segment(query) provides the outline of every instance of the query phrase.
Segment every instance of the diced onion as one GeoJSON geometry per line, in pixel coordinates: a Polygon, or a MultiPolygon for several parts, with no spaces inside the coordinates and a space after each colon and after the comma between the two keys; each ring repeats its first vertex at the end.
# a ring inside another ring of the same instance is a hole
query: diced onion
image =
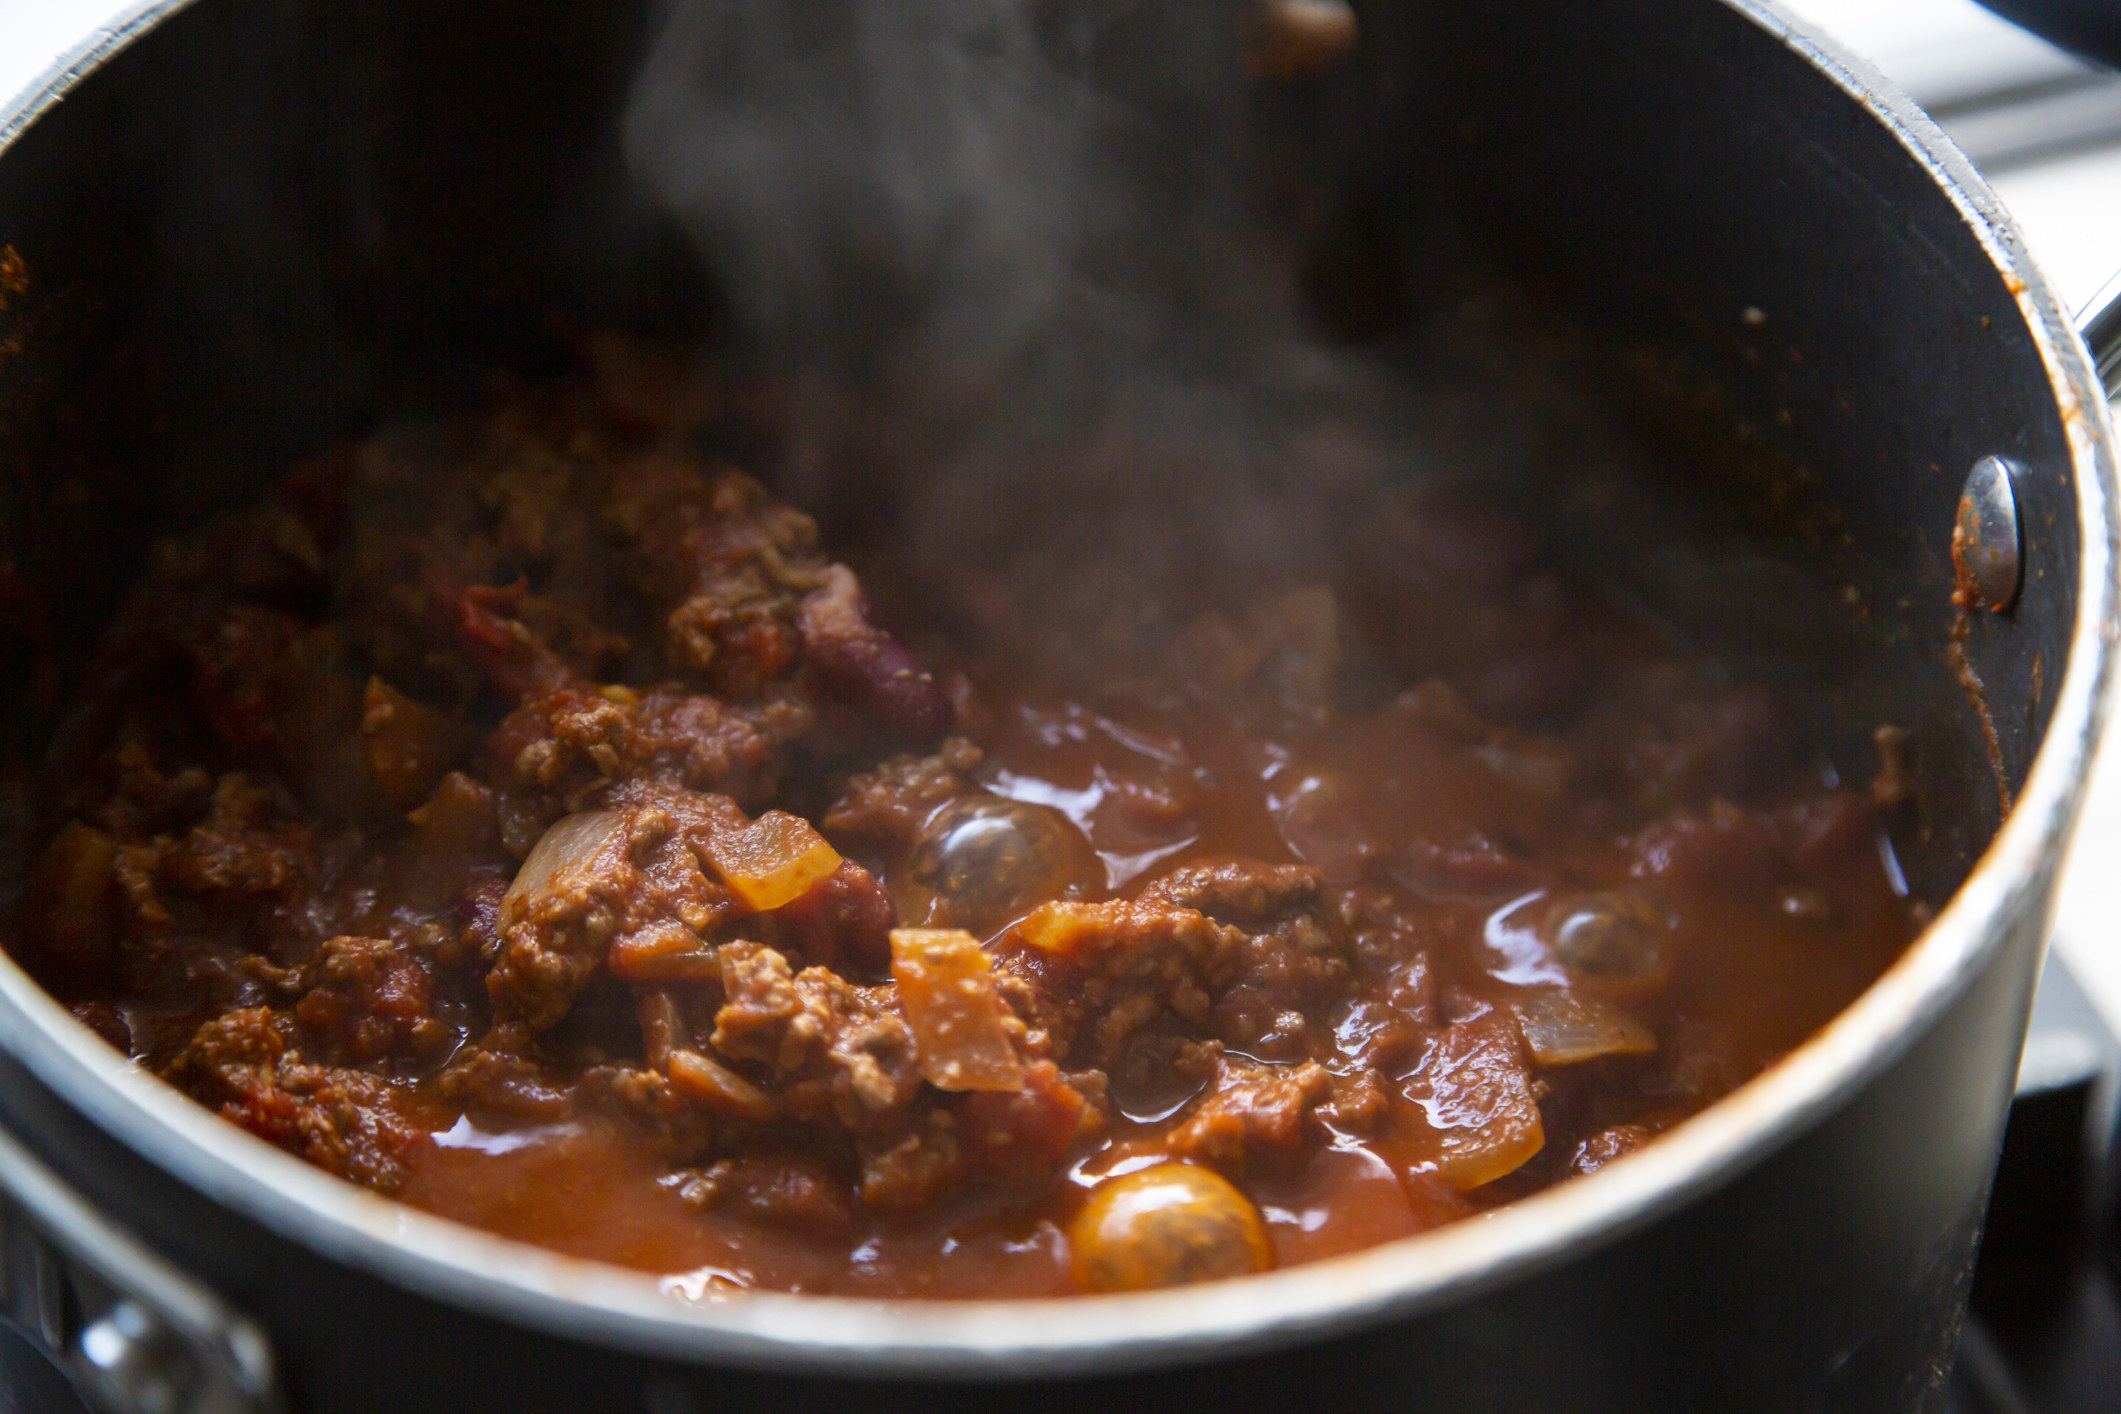
{"type": "Polygon", "coordinates": [[[1643,1054],[1656,1050],[1658,1041],[1649,1028],[1608,1002],[1557,987],[1533,989],[1515,1007],[1525,1041],[1535,1060],[1543,1066],[1571,1065],[1607,1056],[1643,1054]]]}
{"type": "Polygon", "coordinates": [[[777,1112],[777,1104],[768,1092],[708,1056],[692,1050],[672,1048],[665,1062],[666,1072],[675,1088],[718,1114],[755,1121],[771,1120],[777,1112]]]}
{"type": "Polygon", "coordinates": [[[662,920],[615,940],[606,955],[606,967],[621,980],[634,985],[712,981],[720,979],[719,950],[680,923],[662,920]]]}
{"type": "Polygon", "coordinates": [[[625,840],[625,812],[601,811],[572,814],[561,819],[546,830],[522,865],[501,902],[500,923],[504,929],[537,912],[542,904],[588,884],[599,860],[614,840],[625,840]]]}
{"type": "Polygon", "coordinates": [[[905,1016],[915,1038],[918,1064],[925,1079],[940,1090],[1014,1091],[1023,1088],[1026,1073],[1007,1026],[1012,1015],[1000,996],[985,952],[971,934],[958,930],[896,929],[891,932],[892,970],[905,1016]]]}
{"type": "Polygon", "coordinates": [[[1439,1139],[1438,1172],[1448,1184],[1465,1192],[1514,1172],[1540,1151],[1544,1143],[1543,1125],[1517,1031],[1506,1019],[1491,1016],[1454,1025],[1439,1037],[1407,1085],[1407,1095],[1423,1112],[1439,1139]]]}
{"type": "Polygon", "coordinates": [[[703,847],[705,859],[740,902],[755,912],[773,911],[795,901],[839,868],[842,859],[806,820],[780,811],[769,811],[742,828],[714,832],[703,847]]]}
{"type": "Polygon", "coordinates": [[[1136,900],[1112,900],[1093,903],[1062,901],[1044,903],[1014,925],[1013,934],[1018,941],[1046,954],[1087,964],[1113,951],[1138,948],[1146,939],[1213,936],[1215,925],[1196,910],[1155,902],[1136,900]]]}

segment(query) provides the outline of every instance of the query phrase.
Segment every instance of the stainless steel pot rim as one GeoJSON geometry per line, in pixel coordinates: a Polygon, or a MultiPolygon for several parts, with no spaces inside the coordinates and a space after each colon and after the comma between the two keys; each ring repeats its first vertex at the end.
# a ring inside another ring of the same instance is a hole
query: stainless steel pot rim
{"type": "MultiPolygon", "coordinates": [[[[1902,959],[1846,1011],[1778,1065],[1639,1153],[1597,1174],[1444,1229],[1306,1267],[1167,1293],[1054,1301],[892,1302],[750,1293],[695,1304],[676,1297],[661,1279],[510,1242],[417,1211],[338,1181],[224,1122],[118,1055],[0,956],[0,1045],[98,1126],[194,1188],[315,1252],[442,1301],[526,1325],[650,1354],[804,1372],[879,1375],[916,1372],[961,1378],[1123,1370],[1262,1348],[1405,1316],[1533,1273],[1633,1229],[1764,1155],[1888,1063],[1998,943],[1995,923],[2030,908],[2037,861],[2067,845],[2095,740],[2111,706],[2111,645],[2121,634],[2115,440],[2085,346],[1994,196],[1931,121],[1882,77],[1761,0],[1720,0],[1783,42],[1864,106],[1949,195],[2015,295],[2048,370],[2072,448],[2081,535],[2078,617],[2051,724],[2015,808],[1965,884],[1902,959]]],[[[156,0],[121,11],[0,110],[0,151],[80,77],[192,0],[156,0]]]]}

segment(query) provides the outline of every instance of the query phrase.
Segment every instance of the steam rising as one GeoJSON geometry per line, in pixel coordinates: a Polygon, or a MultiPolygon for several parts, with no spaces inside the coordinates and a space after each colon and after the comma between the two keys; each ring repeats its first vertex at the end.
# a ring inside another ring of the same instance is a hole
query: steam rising
{"type": "Polygon", "coordinates": [[[631,99],[626,138],[634,170],[696,238],[733,309],[796,376],[798,440],[782,483],[798,499],[829,498],[851,465],[900,478],[909,558],[1011,557],[1019,569],[1050,561],[1058,589],[1093,544],[1149,586],[1219,563],[1301,560],[1317,544],[1321,480],[1374,475],[1374,455],[1346,432],[1365,381],[1305,338],[1292,294],[1294,255],[1271,238],[1254,208],[1253,106],[1241,50],[1245,10],[1238,0],[1159,4],[1133,0],[679,0],[631,99]]]}

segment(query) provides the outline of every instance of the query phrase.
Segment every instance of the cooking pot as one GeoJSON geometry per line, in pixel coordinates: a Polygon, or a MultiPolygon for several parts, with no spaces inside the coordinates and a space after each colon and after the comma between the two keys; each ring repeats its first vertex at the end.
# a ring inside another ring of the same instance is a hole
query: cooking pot
{"type": "MultiPolygon", "coordinates": [[[[1894,840],[1914,892],[1937,908],[1921,939],[1843,1015],[1773,1068],[1632,1158],[1479,1219],[1313,1266],[1167,1293],[1055,1303],[879,1303],[766,1295],[688,1304],[651,1279],[462,1230],[335,1181],[222,1122],[128,1063],[0,961],[0,1136],[8,1310],[104,1410],[269,1411],[1074,1407],[1857,1410],[1936,1408],[1950,1363],[2055,885],[2109,691],[2116,608],[2115,446],[2094,362],[1993,196],[1933,125],[1876,75],[1757,0],[1524,0],[1505,6],[1371,4],[1351,67],[1278,96],[1280,133],[1406,280],[1395,294],[1416,307],[1467,268],[1500,275],[1598,338],[1681,362],[1707,387],[1724,435],[1770,449],[1833,515],[1696,517],[1715,550],[1639,587],[1701,641],[1757,663],[1801,658],[1856,746],[1882,721],[1907,728],[1921,800],[1894,840]]],[[[141,6],[0,110],[0,676],[15,759],[42,750],[57,695],[153,538],[253,492],[293,459],[389,414],[469,403],[493,375],[548,367],[551,318],[683,333],[715,318],[715,293],[666,216],[628,179],[616,116],[659,16],[646,6],[537,0],[202,0],[141,6]]],[[[1715,504],[1730,488],[1669,486],[1670,500],[1715,504]]],[[[1577,526],[1588,560],[1625,526],[1577,526]]],[[[1607,555],[1616,576],[1660,560],[1607,555]]]]}

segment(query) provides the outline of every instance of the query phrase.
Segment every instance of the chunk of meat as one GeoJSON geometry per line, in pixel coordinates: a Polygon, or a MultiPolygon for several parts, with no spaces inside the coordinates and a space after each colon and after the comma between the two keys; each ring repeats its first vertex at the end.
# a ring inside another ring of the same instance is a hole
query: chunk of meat
{"type": "Polygon", "coordinates": [[[215,778],[197,764],[167,771],[146,743],[130,740],[119,743],[106,757],[103,769],[110,779],[111,794],[92,805],[83,801],[83,818],[117,837],[132,839],[166,832],[196,818],[200,804],[212,794],[215,778]]]}
{"type": "Polygon", "coordinates": [[[486,981],[500,1015],[520,1017],[534,1028],[549,1027],[561,1018],[602,957],[640,880],[632,860],[629,823],[625,813],[608,811],[566,816],[543,835],[504,896],[498,921],[503,947],[486,981]]]}
{"type": "Polygon", "coordinates": [[[192,642],[192,698],[199,719],[211,725],[240,763],[253,768],[309,766],[317,755],[340,743],[359,716],[360,681],[342,665],[340,643],[333,629],[312,627],[292,615],[258,605],[227,605],[216,622],[192,642]]]}
{"type": "Polygon", "coordinates": [[[433,1014],[433,980],[427,960],[401,942],[379,938],[340,936],[327,940],[300,972],[301,997],[294,1007],[295,1017],[331,1058],[359,1064],[398,1054],[418,1059],[436,1056],[456,1039],[456,1030],[433,1014]]]}
{"type": "Polygon", "coordinates": [[[1226,1056],[1219,1058],[1210,1089],[1163,1141],[1175,1156],[1241,1175],[1252,1153],[1290,1156],[1302,1145],[1307,1119],[1332,1093],[1331,1075],[1312,1061],[1289,1067],[1270,1066],[1226,1056]]]}
{"type": "Polygon", "coordinates": [[[1299,1060],[1323,1029],[1351,971],[1342,922],[1326,905],[1316,870],[1233,859],[1186,867],[1152,883],[1132,902],[1045,904],[1011,929],[1017,944],[1002,954],[1034,984],[1037,1020],[1068,1041],[1067,1054],[1108,1068],[1134,1030],[1168,1010],[1197,1036],[1213,1036],[1262,1058],[1299,1060]]]}
{"type": "MultiPolygon", "coordinates": [[[[199,978],[219,969],[186,939],[220,938],[222,947],[258,951],[280,943],[314,945],[296,906],[317,888],[319,846],[312,828],[289,820],[293,804],[246,773],[228,773],[216,781],[205,816],[187,830],[134,841],[113,839],[105,889],[91,890],[98,851],[49,858],[37,887],[52,889],[63,883],[70,889],[69,912],[52,921],[90,930],[72,940],[93,947],[96,927],[109,924],[107,958],[116,963],[125,987],[156,987],[171,948],[192,951],[182,966],[199,978]]],[[[67,849],[74,852],[95,844],[94,836],[74,835],[67,849]]],[[[59,938],[33,938],[57,947],[59,938]]]]}
{"type": "Polygon", "coordinates": [[[1217,921],[1244,930],[1246,939],[1235,985],[1217,1002],[1217,1035],[1275,1058],[1293,1058],[1301,1050],[1307,1028],[1338,999],[1351,972],[1344,923],[1325,900],[1319,871],[1305,866],[1272,866],[1251,859],[1234,858],[1203,862],[1175,870],[1144,888],[1141,899],[1192,908],[1217,921]]]}
{"type": "Polygon", "coordinates": [[[718,1161],[701,1170],[681,1172],[664,1181],[687,1202],[702,1209],[738,1214],[794,1230],[832,1236],[844,1235],[854,1227],[854,1217],[846,1184],[811,1157],[764,1155],[718,1161]]]}
{"type": "Polygon", "coordinates": [[[360,730],[364,761],[377,790],[398,809],[410,809],[424,800],[453,762],[461,747],[456,720],[403,694],[378,677],[370,677],[365,691],[360,730]]]}
{"type": "Polygon", "coordinates": [[[892,989],[858,987],[828,969],[812,967],[795,974],[782,954],[761,945],[737,940],[720,949],[724,1003],[716,1015],[710,1044],[724,1056],[765,1066],[774,1075],[784,1108],[799,1119],[828,1114],[853,1133],[879,1133],[893,1128],[922,1083],[913,1034],[898,1011],[892,989]]]}
{"type": "Polygon", "coordinates": [[[579,1117],[615,1118],[625,1123],[636,1140],[644,1140],[664,1164],[691,1165],[711,1149],[718,1131],[717,1119],[710,1111],[683,1094],[665,1071],[617,1062],[589,1067],[565,1093],[569,1114],[579,1117]]]}
{"type": "Polygon", "coordinates": [[[895,755],[871,771],[851,776],[839,800],[830,807],[820,823],[828,834],[870,844],[894,853],[907,847],[938,808],[977,789],[969,777],[983,757],[980,748],[963,737],[947,738],[933,756],[895,755]]]}
{"type": "Polygon", "coordinates": [[[1051,1172],[1081,1139],[1099,1132],[1105,1119],[1099,1108],[1048,1059],[1037,1059],[1024,1066],[1019,1087],[1011,1090],[978,1090],[966,1095],[956,1111],[963,1151],[973,1166],[1010,1181],[1025,1181],[1051,1172]]]}
{"type": "Polygon", "coordinates": [[[1632,1124],[1622,1124],[1602,1130],[1579,1143],[1569,1158],[1568,1171],[1576,1175],[1587,1175],[1646,1145],[1653,1136],[1647,1128],[1632,1124]]]}
{"type": "Polygon", "coordinates": [[[462,1110],[486,1116],[503,1123],[549,1122],[567,1114],[571,1103],[570,1094],[552,1081],[534,1061],[504,1046],[515,1039],[504,1030],[494,1039],[502,1044],[466,1046],[436,1077],[436,1090],[442,1098],[462,1110]]]}
{"type": "Polygon", "coordinates": [[[739,699],[754,696],[796,668],[801,646],[796,621],[802,598],[816,588],[828,563],[819,552],[816,522],[798,510],[773,502],[755,480],[730,468],[705,468],[682,458],[658,455],[635,459],[613,468],[606,514],[631,548],[637,581],[654,602],[668,605],[664,643],[672,661],[700,675],[718,693],[739,699]]]}
{"type": "Polygon", "coordinates": [[[888,1212],[913,1212],[930,1207],[963,1183],[970,1168],[953,1114],[939,1106],[924,1106],[914,1115],[913,1122],[881,1138],[866,1140],[857,1147],[861,1168],[858,1192],[865,1207],[888,1212]]]}
{"type": "Polygon", "coordinates": [[[1000,946],[998,958],[1028,983],[1036,1022],[1053,1033],[1068,1057],[1109,1069],[1133,1033],[1168,1010],[1193,1029],[1205,1032],[1217,995],[1236,980],[1247,938],[1241,930],[1216,923],[1194,910],[1136,901],[1114,901],[1096,904],[1054,903],[1043,905],[1013,927],[1000,946]]]}
{"type": "Polygon", "coordinates": [[[204,1024],[173,1068],[171,1078],[236,1124],[330,1172],[380,1192],[393,1193],[404,1183],[414,1151],[428,1140],[425,1129],[401,1114],[397,1092],[387,1082],[363,1073],[307,1063],[290,1047],[290,1021],[264,1007],[230,1011],[204,1024]]]}
{"type": "Polygon", "coordinates": [[[284,891],[307,881],[314,872],[314,832],[307,826],[286,821],[286,803],[243,772],[220,777],[206,818],[160,852],[160,876],[177,889],[194,896],[271,894],[284,891]]]}
{"type": "Polygon", "coordinates": [[[812,719],[809,709],[795,702],[772,702],[740,710],[711,698],[662,687],[640,695],[628,689],[564,686],[529,697],[496,729],[487,747],[500,788],[503,833],[511,848],[525,853],[540,831],[560,815],[601,801],[612,788],[632,782],[648,782],[754,801],[766,798],[778,774],[785,748],[808,732],[812,719]]]}
{"type": "Polygon", "coordinates": [[[851,860],[843,860],[836,869],[798,898],[778,909],[770,918],[772,936],[766,940],[785,953],[792,953],[809,963],[830,967],[843,973],[877,974],[889,964],[891,931],[898,921],[891,895],[879,878],[851,860]]]}
{"type": "Polygon", "coordinates": [[[610,508],[613,520],[635,547],[642,585],[654,599],[673,604],[665,625],[670,659],[703,676],[717,692],[741,700],[756,697],[801,666],[831,693],[908,737],[933,738],[950,720],[950,702],[934,671],[876,623],[855,574],[819,554],[816,524],[807,515],[771,501],[756,481],[727,467],[711,471],[702,494],[700,467],[668,457],[649,457],[615,468],[610,508]]]}
{"type": "Polygon", "coordinates": [[[617,938],[646,934],[663,939],[675,928],[696,933],[714,925],[722,917],[727,895],[701,872],[693,852],[667,810],[648,808],[591,812],[563,818],[542,837],[503,898],[497,920],[501,949],[485,981],[499,1020],[520,1020],[536,1031],[550,1028],[566,1014],[617,938]]]}
{"type": "MultiPolygon", "coordinates": [[[[455,598],[455,617],[459,645],[486,673],[491,682],[504,693],[516,697],[561,690],[578,678],[573,668],[519,617],[527,597],[528,583],[520,580],[508,586],[474,586],[464,590],[455,598]]],[[[447,600],[446,592],[435,595],[438,600],[447,600]]]]}
{"type": "Polygon", "coordinates": [[[501,947],[486,982],[500,1020],[522,1020],[538,1031],[555,1025],[601,963],[624,980],[643,985],[714,982],[723,970],[713,947],[741,922],[754,922],[762,934],[807,937],[817,951],[833,958],[874,947],[880,892],[862,871],[843,873],[844,863],[803,821],[774,812],[753,822],[728,798],[637,780],[609,793],[615,808],[568,815],[549,828],[516,876],[496,918],[501,947]],[[838,924],[849,931],[827,939],[820,931],[838,924]],[[776,911],[790,906],[797,911],[783,924],[776,911]]]}

